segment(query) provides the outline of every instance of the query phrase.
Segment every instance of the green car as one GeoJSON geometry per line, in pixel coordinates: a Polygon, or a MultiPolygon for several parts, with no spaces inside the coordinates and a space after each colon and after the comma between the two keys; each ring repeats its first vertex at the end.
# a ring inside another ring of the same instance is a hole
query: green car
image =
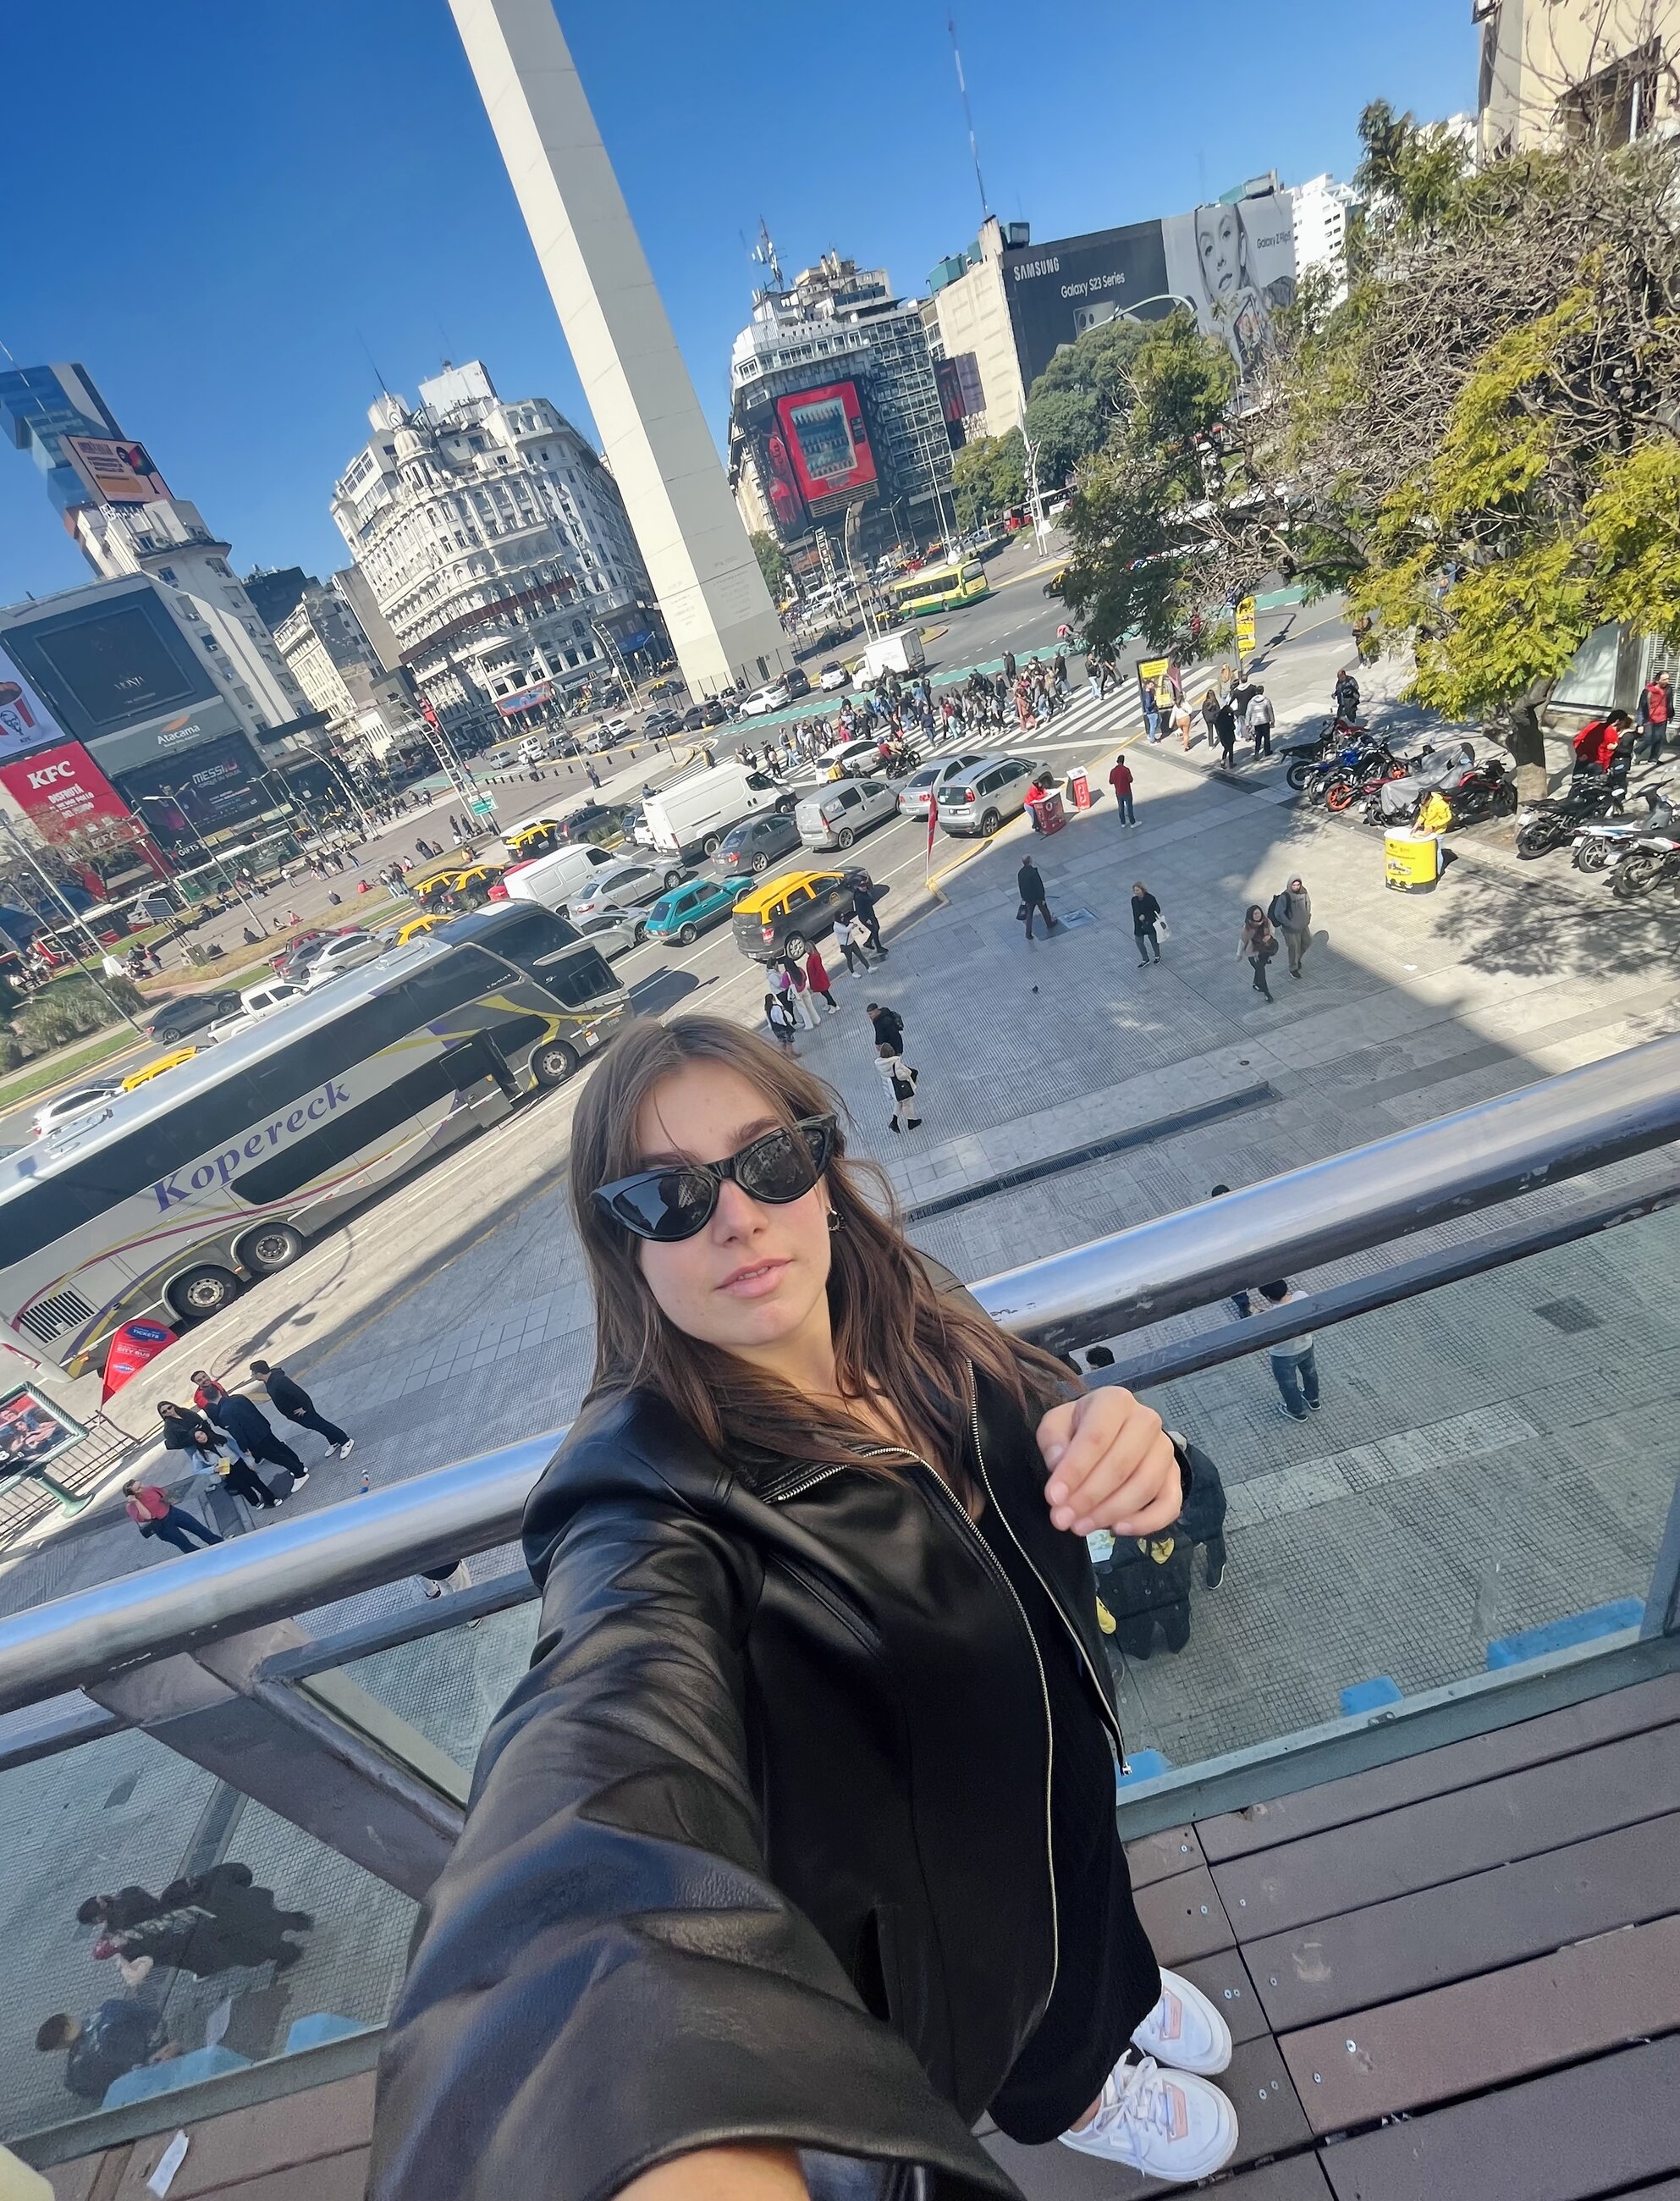
{"type": "Polygon", "coordinates": [[[646,936],[650,939],[674,939],[685,945],[692,943],[701,932],[729,915],[742,887],[741,882],[704,878],[693,881],[664,894],[653,904],[646,923],[646,936]]]}

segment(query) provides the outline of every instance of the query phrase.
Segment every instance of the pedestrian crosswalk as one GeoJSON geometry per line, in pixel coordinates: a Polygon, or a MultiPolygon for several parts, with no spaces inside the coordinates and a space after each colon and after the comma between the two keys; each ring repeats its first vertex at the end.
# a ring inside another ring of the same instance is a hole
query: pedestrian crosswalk
{"type": "MultiPolygon", "coordinates": [[[[957,748],[978,747],[1021,749],[1035,755],[1066,746],[1095,746],[1118,742],[1144,730],[1144,713],[1135,680],[1126,678],[1101,698],[1087,683],[1071,690],[1068,707],[1047,721],[1021,729],[1016,725],[1012,704],[1002,727],[964,731],[922,744],[928,754],[934,757],[957,748]]],[[[1211,680],[1214,666],[1190,668],[1183,676],[1185,696],[1196,694],[1211,680]]],[[[1196,719],[1196,738],[1206,740],[1199,716],[1196,719]]]]}

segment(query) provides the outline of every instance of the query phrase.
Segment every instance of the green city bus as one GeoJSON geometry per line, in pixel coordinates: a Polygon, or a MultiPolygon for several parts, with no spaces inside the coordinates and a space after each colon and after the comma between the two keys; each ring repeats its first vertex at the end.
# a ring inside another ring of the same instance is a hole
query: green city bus
{"type": "Polygon", "coordinates": [[[983,599],[992,592],[983,565],[976,560],[924,568],[896,583],[891,590],[896,619],[915,619],[944,612],[983,599]]]}

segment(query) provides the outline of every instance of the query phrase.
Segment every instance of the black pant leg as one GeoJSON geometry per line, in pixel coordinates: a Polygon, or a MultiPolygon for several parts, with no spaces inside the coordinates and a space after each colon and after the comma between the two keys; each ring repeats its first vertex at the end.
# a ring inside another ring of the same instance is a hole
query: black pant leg
{"type": "Polygon", "coordinates": [[[322,1416],[318,1410],[312,1407],[286,1416],[296,1425],[313,1431],[321,1435],[331,1446],[339,1447],[348,1441],[348,1433],[322,1416]]]}
{"type": "Polygon", "coordinates": [[[255,1453],[258,1459],[284,1467],[295,1474],[306,1472],[301,1456],[276,1434],[271,1434],[261,1444],[255,1453]]]}
{"type": "Polygon", "coordinates": [[[167,1519],[153,1522],[152,1536],[170,1545],[183,1553],[190,1552],[193,1547],[183,1530],[174,1522],[167,1519]]]}

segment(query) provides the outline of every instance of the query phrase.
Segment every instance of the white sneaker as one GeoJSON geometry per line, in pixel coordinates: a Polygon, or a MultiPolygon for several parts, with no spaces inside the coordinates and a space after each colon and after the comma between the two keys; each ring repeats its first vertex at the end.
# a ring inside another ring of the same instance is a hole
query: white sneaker
{"type": "Polygon", "coordinates": [[[1238,2133],[1235,2110],[1224,2094],[1207,2081],[1185,2074],[1163,2071],[1148,2057],[1134,2064],[1128,2057],[1115,2066],[1103,2087],[1096,2111],[1087,2126],[1061,2134],[1062,2143],[1079,2151],[1129,2166],[1168,2182],[1193,2184],[1223,2167],[1234,2151],[1238,2133]]]}
{"type": "Polygon", "coordinates": [[[337,1447],[337,1456],[341,1459],[348,1456],[354,1447],[355,1441],[353,1437],[347,1437],[340,1447],[337,1447]]]}
{"type": "Polygon", "coordinates": [[[1131,2037],[1139,2052],[1177,2069],[1209,2076],[1226,2070],[1231,2060],[1232,2044],[1228,2026],[1215,2005],[1188,1980],[1162,1968],[1162,1993],[1156,2006],[1131,2037]]]}

